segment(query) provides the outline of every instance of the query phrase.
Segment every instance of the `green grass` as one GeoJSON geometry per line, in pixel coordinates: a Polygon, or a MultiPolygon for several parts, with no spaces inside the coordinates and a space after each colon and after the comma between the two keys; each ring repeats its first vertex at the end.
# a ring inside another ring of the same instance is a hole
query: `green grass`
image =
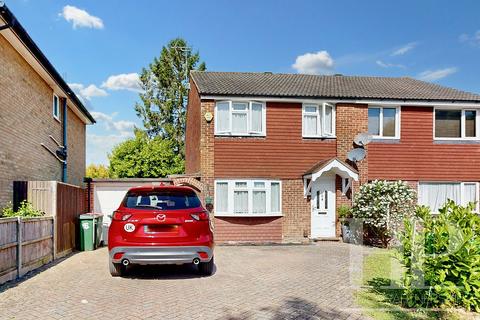
{"type": "Polygon", "coordinates": [[[391,267],[396,261],[393,250],[378,249],[364,259],[362,278],[359,281],[361,285],[361,289],[356,292],[356,303],[364,309],[364,314],[377,320],[414,320],[447,319],[451,320],[462,319],[476,319],[474,315],[455,310],[438,311],[426,310],[407,309],[401,307],[401,290],[391,288],[391,267]]]}

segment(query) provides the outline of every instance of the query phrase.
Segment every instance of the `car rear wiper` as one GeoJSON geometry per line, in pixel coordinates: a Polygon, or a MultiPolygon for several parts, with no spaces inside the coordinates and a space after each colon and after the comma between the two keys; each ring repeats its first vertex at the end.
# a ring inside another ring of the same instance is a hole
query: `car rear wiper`
{"type": "Polygon", "coordinates": [[[152,205],[149,205],[141,204],[139,205],[134,206],[137,207],[146,207],[158,209],[162,210],[164,208],[152,205]]]}

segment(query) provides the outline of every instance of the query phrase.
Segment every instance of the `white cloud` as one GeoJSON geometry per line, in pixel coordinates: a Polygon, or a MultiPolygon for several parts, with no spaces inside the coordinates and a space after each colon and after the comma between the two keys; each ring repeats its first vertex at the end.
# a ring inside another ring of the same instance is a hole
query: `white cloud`
{"type": "Polygon", "coordinates": [[[434,81],[439,80],[457,72],[459,68],[453,67],[449,67],[451,68],[447,68],[435,70],[428,70],[420,73],[417,77],[419,80],[428,81],[434,81]]]}
{"type": "Polygon", "coordinates": [[[111,75],[102,85],[102,87],[111,90],[127,90],[131,91],[138,92],[142,91],[140,83],[139,75],[136,73],[131,73],[127,74],[111,75]]]}
{"type": "Polygon", "coordinates": [[[382,60],[377,60],[376,63],[378,65],[381,67],[386,68],[390,68],[394,67],[399,68],[405,68],[405,66],[401,64],[396,64],[383,62],[382,60]]]}
{"type": "Polygon", "coordinates": [[[87,100],[91,100],[92,97],[101,97],[108,96],[108,93],[104,90],[99,88],[93,84],[90,85],[86,87],[82,84],[76,83],[73,83],[69,84],[70,88],[81,98],[83,98],[87,100]]]}
{"type": "Polygon", "coordinates": [[[69,22],[73,22],[73,28],[75,29],[83,27],[88,28],[101,29],[105,28],[104,27],[103,21],[98,17],[91,15],[86,11],[73,6],[68,5],[63,8],[63,11],[59,15],[69,22]]]}
{"type": "Polygon", "coordinates": [[[119,120],[114,120],[118,113],[114,113],[110,115],[100,112],[91,111],[91,113],[97,122],[103,124],[106,129],[110,131],[115,131],[119,134],[123,136],[128,136],[132,132],[134,127],[135,127],[135,123],[131,121],[119,120]]]}
{"type": "Polygon", "coordinates": [[[418,44],[417,42],[411,42],[395,50],[391,55],[392,56],[396,56],[403,55],[415,48],[418,44]]]}
{"type": "Polygon", "coordinates": [[[94,134],[87,132],[87,164],[101,164],[108,165],[108,159],[107,155],[113,148],[113,147],[129,138],[134,136],[133,132],[127,132],[112,134],[102,135],[94,134]]]}
{"type": "Polygon", "coordinates": [[[292,66],[298,73],[311,74],[333,74],[334,61],[330,55],[327,51],[323,50],[315,53],[308,53],[301,55],[297,57],[295,62],[292,66]]]}
{"type": "Polygon", "coordinates": [[[460,35],[459,37],[459,41],[468,43],[471,45],[476,46],[480,46],[480,30],[477,31],[471,35],[465,33],[460,35]]]}

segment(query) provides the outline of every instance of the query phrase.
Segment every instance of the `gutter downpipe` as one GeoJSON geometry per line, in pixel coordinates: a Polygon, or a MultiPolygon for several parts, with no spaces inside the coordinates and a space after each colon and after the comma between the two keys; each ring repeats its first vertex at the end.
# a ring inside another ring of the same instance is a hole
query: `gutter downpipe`
{"type": "Polygon", "coordinates": [[[62,104],[63,126],[62,124],[63,142],[63,150],[65,154],[65,158],[63,162],[62,163],[62,182],[66,183],[67,181],[67,161],[68,157],[67,146],[67,99],[63,98],[62,104]]]}

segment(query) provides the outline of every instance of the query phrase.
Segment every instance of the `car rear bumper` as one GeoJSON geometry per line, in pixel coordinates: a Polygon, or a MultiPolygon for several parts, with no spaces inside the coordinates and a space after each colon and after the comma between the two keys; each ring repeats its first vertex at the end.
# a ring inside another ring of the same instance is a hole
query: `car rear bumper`
{"type": "Polygon", "coordinates": [[[149,264],[175,264],[192,263],[195,259],[199,259],[200,262],[207,262],[211,260],[213,255],[213,250],[206,246],[182,246],[142,247],[133,246],[131,247],[115,247],[110,250],[109,254],[111,262],[116,263],[120,263],[126,259],[132,264],[148,265],[149,264]],[[123,253],[120,258],[114,259],[114,258],[115,253],[123,253]],[[200,252],[206,253],[208,257],[201,257],[200,252]]]}

